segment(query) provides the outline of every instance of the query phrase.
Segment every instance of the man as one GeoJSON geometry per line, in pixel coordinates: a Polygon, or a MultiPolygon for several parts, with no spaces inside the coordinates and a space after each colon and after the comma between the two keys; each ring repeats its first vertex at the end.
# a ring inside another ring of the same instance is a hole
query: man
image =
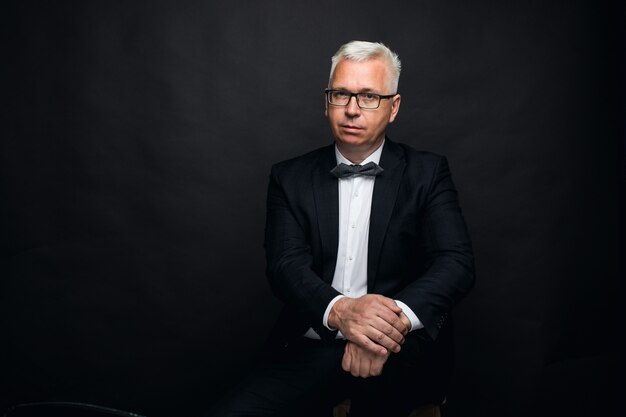
{"type": "Polygon", "coordinates": [[[365,416],[406,417],[413,407],[443,399],[452,364],[452,345],[449,312],[473,286],[474,272],[471,245],[445,158],[396,143],[385,137],[386,126],[397,118],[401,100],[397,90],[401,64],[396,54],[380,43],[353,41],[342,46],[333,57],[325,112],[336,143],[272,167],[268,192],[266,235],[267,273],[273,291],[285,304],[263,363],[213,415],[225,416],[329,416],[334,405],[346,398],[351,398],[351,417],[365,416]]]}

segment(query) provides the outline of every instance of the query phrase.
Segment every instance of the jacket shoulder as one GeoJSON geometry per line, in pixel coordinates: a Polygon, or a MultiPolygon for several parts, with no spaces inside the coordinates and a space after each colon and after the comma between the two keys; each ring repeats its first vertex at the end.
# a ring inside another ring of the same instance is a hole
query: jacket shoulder
{"type": "Polygon", "coordinates": [[[397,155],[401,159],[403,159],[406,165],[407,173],[410,178],[419,178],[426,179],[442,169],[447,170],[448,166],[447,160],[445,156],[432,152],[422,150],[418,150],[406,144],[402,143],[391,142],[389,150],[397,155]]]}

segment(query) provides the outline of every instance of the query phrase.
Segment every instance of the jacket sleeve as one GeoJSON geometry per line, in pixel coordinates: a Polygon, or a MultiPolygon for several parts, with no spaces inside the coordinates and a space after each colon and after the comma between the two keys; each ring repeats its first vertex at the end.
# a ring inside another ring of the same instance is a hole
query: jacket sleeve
{"type": "Polygon", "coordinates": [[[313,260],[309,232],[304,224],[306,220],[294,205],[295,198],[290,199],[281,181],[278,168],[274,166],[271,171],[267,198],[267,213],[265,235],[265,246],[267,265],[266,271],[272,291],[280,299],[288,306],[304,317],[322,338],[333,337],[334,333],[324,327],[322,322],[324,313],[330,301],[340,293],[328,283],[324,282],[321,278],[313,269],[313,260]]]}
{"type": "Polygon", "coordinates": [[[405,303],[412,309],[423,324],[429,335],[435,339],[446,320],[449,312],[473,287],[475,279],[473,251],[466,225],[459,205],[457,193],[453,183],[446,158],[441,157],[434,169],[432,180],[428,188],[426,200],[419,219],[422,250],[426,259],[426,271],[393,297],[405,303]]]}

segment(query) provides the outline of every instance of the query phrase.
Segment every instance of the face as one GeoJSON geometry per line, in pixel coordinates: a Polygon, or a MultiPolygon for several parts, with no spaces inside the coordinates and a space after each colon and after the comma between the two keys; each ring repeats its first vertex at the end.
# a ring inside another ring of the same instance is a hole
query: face
{"type": "MultiPolygon", "coordinates": [[[[347,106],[332,106],[326,100],[326,109],[325,114],[329,122],[332,133],[339,149],[344,155],[358,153],[366,156],[378,148],[383,141],[386,128],[388,124],[394,121],[400,107],[400,94],[388,99],[381,99],[379,109],[360,109],[356,102],[356,97],[352,97],[347,106]]],[[[330,89],[340,89],[354,93],[369,92],[384,95],[395,93],[389,87],[391,77],[385,61],[378,59],[374,59],[361,62],[352,61],[343,59],[337,65],[329,86],[330,89]]]]}

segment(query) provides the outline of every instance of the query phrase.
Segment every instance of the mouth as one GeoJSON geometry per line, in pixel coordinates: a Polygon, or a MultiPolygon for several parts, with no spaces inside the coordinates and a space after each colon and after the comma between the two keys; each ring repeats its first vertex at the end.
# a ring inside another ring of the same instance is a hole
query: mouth
{"type": "Polygon", "coordinates": [[[356,125],[348,124],[341,124],[340,127],[344,130],[348,132],[358,132],[363,130],[365,129],[361,127],[356,125]]]}

